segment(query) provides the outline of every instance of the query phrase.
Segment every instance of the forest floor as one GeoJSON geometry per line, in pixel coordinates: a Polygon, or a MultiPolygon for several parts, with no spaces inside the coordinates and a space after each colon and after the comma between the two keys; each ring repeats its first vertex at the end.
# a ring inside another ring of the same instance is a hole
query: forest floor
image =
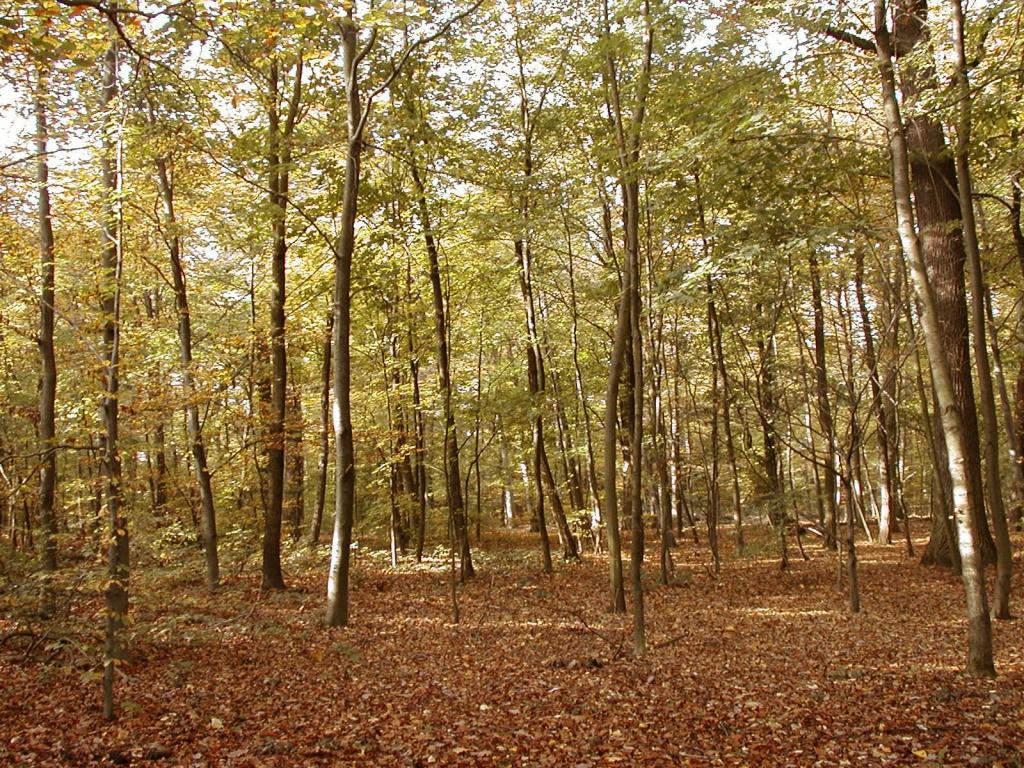
{"type": "MultiPolygon", "coordinates": [[[[475,553],[478,576],[458,591],[462,622],[453,625],[444,559],[390,569],[386,554],[359,550],[354,563],[351,628],[328,630],[322,627],[327,551],[293,550],[287,559],[288,592],[260,594],[258,566],[227,570],[221,592],[208,596],[196,566],[137,564],[132,603],[133,659],[118,673],[118,721],[106,723],[100,713],[101,600],[91,593],[73,604],[60,629],[0,615],[0,765],[330,766],[334,765],[655,766],[1024,765],[1024,619],[994,623],[997,680],[974,680],[962,673],[967,638],[960,581],[905,556],[901,547],[859,546],[862,613],[851,616],[837,581],[836,556],[809,542],[809,562],[794,557],[787,573],[766,556],[727,557],[717,578],[710,567],[706,545],[681,544],[672,586],[657,585],[655,543],[648,551],[646,605],[649,653],[633,659],[630,618],[607,613],[607,560],[590,554],[582,564],[557,564],[553,577],[540,574],[535,538],[524,532],[488,533],[475,553]]],[[[1024,616],[1019,576],[1012,601],[1016,613],[1024,616]]]]}

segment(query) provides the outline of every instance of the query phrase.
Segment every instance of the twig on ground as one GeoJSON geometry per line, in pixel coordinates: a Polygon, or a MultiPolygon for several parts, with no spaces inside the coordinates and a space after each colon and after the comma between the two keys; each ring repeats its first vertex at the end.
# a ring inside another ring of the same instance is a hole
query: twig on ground
{"type": "Polygon", "coordinates": [[[623,658],[627,655],[621,638],[617,640],[609,637],[589,624],[579,610],[573,609],[557,609],[559,613],[573,617],[581,624],[586,631],[597,637],[608,645],[614,652],[613,659],[623,658]]]}

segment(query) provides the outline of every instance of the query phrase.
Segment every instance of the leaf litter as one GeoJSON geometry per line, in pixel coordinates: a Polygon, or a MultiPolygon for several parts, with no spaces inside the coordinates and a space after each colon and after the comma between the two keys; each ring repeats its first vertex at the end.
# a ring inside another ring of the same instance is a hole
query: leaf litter
{"type": "MultiPolygon", "coordinates": [[[[231,575],[215,596],[171,568],[138,575],[132,593],[132,659],[117,672],[118,721],[102,720],[95,662],[100,658],[99,595],[76,606],[76,620],[97,625],[75,653],[44,653],[13,642],[0,645],[0,765],[332,766],[337,765],[426,766],[814,766],[879,765],[1019,767],[1024,764],[1024,627],[1020,620],[993,623],[998,679],[974,680],[962,673],[967,639],[960,582],[948,572],[923,567],[896,547],[860,546],[863,613],[849,615],[836,575],[836,555],[812,547],[784,573],[775,560],[729,557],[715,578],[705,550],[688,542],[675,552],[677,571],[669,586],[658,585],[649,550],[645,586],[648,654],[633,659],[630,617],[608,613],[607,560],[594,555],[543,576],[529,533],[487,535],[478,554],[479,576],[459,589],[461,623],[452,625],[447,574],[443,560],[393,569],[374,556],[357,559],[353,577],[351,627],[335,629],[321,627],[326,552],[293,559],[287,592],[260,594],[258,572],[231,575]]],[[[0,637],[18,628],[13,618],[0,618],[0,637]]],[[[1018,582],[1011,605],[1024,615],[1018,582]]]]}

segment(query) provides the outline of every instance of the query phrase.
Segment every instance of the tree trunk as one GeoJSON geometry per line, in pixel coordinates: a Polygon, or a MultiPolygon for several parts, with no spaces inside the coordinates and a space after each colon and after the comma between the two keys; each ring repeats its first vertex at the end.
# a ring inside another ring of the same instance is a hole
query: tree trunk
{"type": "Polygon", "coordinates": [[[408,338],[410,357],[410,376],[412,383],[412,399],[415,434],[415,485],[417,501],[416,538],[415,546],[416,560],[419,564],[422,560],[424,545],[428,495],[425,456],[425,427],[420,398],[419,375],[419,364],[415,352],[414,335],[411,326],[408,338]]]}
{"type": "Polygon", "coordinates": [[[992,308],[991,293],[986,288],[985,303],[990,345],[993,359],[993,375],[999,395],[1011,473],[1012,505],[1009,522],[1015,524],[1019,523],[1024,502],[1024,464],[1020,461],[1017,451],[1018,437],[1005,377],[1000,344],[992,308]]]}
{"type": "MultiPolygon", "coordinates": [[[[943,348],[947,356],[964,428],[967,491],[984,562],[995,562],[995,546],[986,519],[981,468],[981,452],[970,360],[968,311],[964,281],[965,253],[961,223],[962,217],[957,193],[958,183],[954,159],[947,146],[941,125],[935,117],[921,108],[920,102],[938,89],[934,70],[931,66],[920,67],[909,63],[901,67],[900,85],[905,103],[916,111],[906,122],[906,136],[911,170],[912,192],[921,246],[934,294],[943,348]]],[[[919,46],[930,46],[926,0],[897,0],[894,38],[894,56],[901,58],[919,46]]]]}
{"type": "Polygon", "coordinates": [[[892,63],[892,48],[886,24],[886,0],[874,0],[875,41],[892,163],[892,180],[901,244],[909,262],[920,307],[921,322],[941,412],[953,486],[953,494],[969,626],[968,673],[977,676],[995,676],[991,628],[974,516],[968,491],[968,474],[965,455],[967,443],[949,362],[943,344],[938,314],[939,305],[933,293],[924,258],[922,245],[915,231],[908,148],[896,95],[892,63]]]}
{"type": "MultiPolygon", "coordinates": [[[[103,460],[106,483],[106,497],[109,531],[108,562],[108,580],[105,592],[105,659],[103,677],[103,711],[105,719],[114,720],[114,683],[116,667],[127,658],[124,633],[129,611],[129,542],[126,517],[124,513],[121,464],[119,449],[119,390],[121,275],[122,257],[120,192],[121,188],[121,156],[119,116],[120,91],[118,77],[119,42],[112,20],[108,25],[109,44],[103,59],[102,94],[104,121],[101,162],[101,178],[104,197],[102,205],[101,250],[103,336],[104,388],[102,402],[104,429],[103,460]]],[[[111,7],[115,16],[118,9],[116,1],[111,7]]]]}
{"type": "Polygon", "coordinates": [[[351,417],[351,367],[350,344],[351,316],[351,277],[360,176],[362,141],[362,111],[357,74],[358,30],[353,20],[353,10],[351,5],[341,27],[343,62],[347,103],[346,168],[344,180],[341,228],[334,256],[334,299],[333,360],[335,456],[335,514],[328,576],[326,622],[327,626],[347,626],[349,619],[349,577],[352,531],[354,517],[356,472],[351,417]]]}
{"type": "Polygon", "coordinates": [[[294,355],[290,364],[291,374],[291,381],[286,413],[286,471],[285,476],[287,496],[287,506],[292,540],[296,542],[301,538],[305,507],[305,470],[304,437],[305,427],[302,400],[302,384],[297,373],[298,363],[294,355]]]}
{"type": "Polygon", "coordinates": [[[731,421],[731,410],[732,392],[726,368],[722,342],[721,322],[716,310],[714,327],[713,354],[714,363],[718,368],[721,381],[721,409],[725,440],[726,454],[730,469],[734,509],[734,520],[737,552],[742,555],[744,548],[742,500],[741,495],[731,421]]]}
{"type": "Polygon", "coordinates": [[[709,275],[707,282],[707,325],[709,356],[711,360],[711,389],[709,394],[711,403],[711,428],[710,441],[711,469],[708,490],[708,509],[707,516],[708,538],[716,575],[720,572],[720,559],[718,539],[718,528],[720,516],[720,501],[719,418],[721,407],[720,373],[713,350],[717,332],[716,328],[718,320],[713,295],[713,286],[709,275]]]}
{"type": "MultiPolygon", "coordinates": [[[[1023,277],[1024,275],[1024,230],[1021,217],[1024,182],[1020,173],[1013,175],[1011,186],[1011,206],[1010,210],[1011,226],[1017,259],[1023,277]]],[[[1017,371],[1014,398],[1014,415],[1016,437],[1015,452],[1015,459],[1021,473],[1024,473],[1024,357],[1022,357],[1017,371]]],[[[1017,331],[1017,344],[1024,347],[1024,305],[1018,308],[1017,331]]],[[[1021,521],[1021,514],[1018,510],[1016,522],[1019,528],[1021,521]]]]}
{"type": "Polygon", "coordinates": [[[879,541],[883,544],[891,544],[891,523],[894,506],[898,504],[896,486],[896,470],[890,450],[893,443],[887,410],[883,404],[883,393],[871,319],[867,304],[864,288],[864,254],[859,248],[855,254],[855,290],[861,326],[864,338],[864,360],[867,365],[872,396],[870,410],[877,424],[878,445],[881,462],[880,470],[882,475],[881,502],[879,508],[879,541]]]}
{"type": "Polygon", "coordinates": [[[814,378],[819,426],[825,439],[825,456],[822,465],[823,470],[824,514],[824,538],[826,546],[834,549],[837,544],[837,515],[835,457],[836,453],[835,436],[828,386],[822,293],[820,269],[816,253],[812,250],[809,254],[809,262],[812,290],[812,301],[814,320],[813,336],[814,340],[814,378]]]}
{"type": "Polygon", "coordinates": [[[460,579],[464,580],[475,576],[470,549],[468,526],[462,490],[457,427],[452,399],[452,390],[449,354],[448,323],[445,297],[440,275],[439,254],[427,203],[425,187],[414,155],[410,170],[416,189],[417,201],[429,263],[429,277],[431,283],[438,357],[439,386],[443,402],[444,436],[444,451],[449,513],[454,524],[455,544],[460,554],[460,579]]]}
{"type": "Polygon", "coordinates": [[[531,215],[530,186],[533,182],[533,156],[532,151],[535,126],[534,115],[527,98],[527,87],[524,60],[517,25],[516,42],[519,68],[520,128],[523,138],[522,177],[517,209],[519,233],[514,242],[514,246],[527,332],[527,381],[532,404],[533,464],[538,493],[537,514],[542,546],[543,566],[546,573],[551,573],[550,547],[544,516],[544,490],[548,495],[562,541],[564,559],[573,560],[579,557],[577,543],[569,528],[560,496],[551,469],[544,440],[544,418],[546,379],[541,339],[533,290],[533,256],[530,237],[531,215]]]}
{"type": "Polygon", "coordinates": [[[600,487],[597,475],[590,413],[579,356],[578,325],[579,316],[575,283],[574,258],[571,233],[567,213],[563,207],[563,223],[566,239],[567,264],[569,282],[571,319],[570,336],[574,370],[574,386],[584,427],[587,450],[587,471],[593,511],[591,518],[592,528],[597,529],[600,523],[600,487]]]}
{"type": "Polygon", "coordinates": [[[333,308],[326,315],[326,327],[322,343],[320,410],[319,456],[315,507],[311,518],[308,542],[311,547],[317,546],[319,542],[326,499],[327,479],[329,467],[330,432],[331,426],[330,411],[332,340],[335,313],[333,308]]]}
{"type": "MultiPolygon", "coordinates": [[[[36,178],[38,186],[38,201],[37,206],[41,286],[39,304],[40,320],[38,342],[40,354],[39,416],[38,435],[40,455],[39,501],[41,536],[41,564],[44,574],[50,574],[57,569],[56,515],[54,507],[57,469],[55,439],[55,420],[57,373],[54,343],[55,249],[49,189],[48,140],[49,136],[45,98],[49,88],[41,65],[39,63],[34,98],[36,133],[36,178]]],[[[51,590],[47,587],[44,608],[45,614],[51,611],[51,590]]]]}
{"type": "MultiPolygon", "coordinates": [[[[776,426],[777,412],[775,384],[776,349],[774,326],[766,336],[758,335],[759,368],[757,384],[758,414],[761,425],[763,450],[763,464],[765,475],[765,495],[767,503],[769,521],[779,539],[780,569],[785,570],[789,565],[785,534],[787,513],[785,508],[778,447],[778,435],[776,426]]],[[[800,522],[798,517],[796,523],[799,530],[800,522]]]]}
{"type": "Polygon", "coordinates": [[[285,492],[285,427],[288,371],[285,326],[287,235],[287,214],[291,139],[298,113],[302,85],[303,63],[300,55],[293,76],[293,89],[287,104],[288,110],[284,125],[280,125],[279,63],[276,58],[271,60],[269,74],[270,92],[268,153],[270,202],[272,214],[273,243],[272,254],[272,291],[270,313],[270,330],[272,373],[267,453],[269,502],[265,512],[262,576],[262,589],[284,589],[285,585],[280,560],[280,544],[285,492]]]}
{"type": "MultiPolygon", "coordinates": [[[[169,234],[166,241],[169,255],[177,318],[177,330],[183,395],[185,402],[186,426],[195,469],[202,511],[202,532],[208,589],[215,590],[219,583],[219,565],[215,506],[205,444],[201,429],[196,389],[192,373],[193,364],[191,320],[186,281],[175,209],[174,190],[168,168],[168,157],[160,156],[155,159],[157,185],[161,196],[166,229],[169,234]]],[[[150,101],[148,113],[150,126],[156,126],[153,106],[150,101]]]]}
{"type": "Polygon", "coordinates": [[[962,219],[963,241],[971,287],[974,358],[977,369],[982,414],[985,466],[985,488],[995,534],[996,556],[996,578],[993,609],[996,619],[1011,618],[1009,605],[1012,564],[1012,549],[1002,491],[998,438],[999,429],[986,338],[986,315],[984,301],[986,289],[982,267],[973,200],[973,187],[968,156],[972,127],[972,101],[964,39],[964,18],[961,0],[950,0],[951,4],[958,98],[956,157],[957,185],[962,219]]]}

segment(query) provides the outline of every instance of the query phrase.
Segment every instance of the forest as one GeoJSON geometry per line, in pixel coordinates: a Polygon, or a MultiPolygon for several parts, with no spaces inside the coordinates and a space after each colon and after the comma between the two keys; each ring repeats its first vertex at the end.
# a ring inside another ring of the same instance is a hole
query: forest
{"type": "Polygon", "coordinates": [[[1022,0],[697,0],[0,0],[0,765],[317,765],[1024,766],[1024,635],[1020,572],[1024,517],[1024,10],[1022,0]]]}

